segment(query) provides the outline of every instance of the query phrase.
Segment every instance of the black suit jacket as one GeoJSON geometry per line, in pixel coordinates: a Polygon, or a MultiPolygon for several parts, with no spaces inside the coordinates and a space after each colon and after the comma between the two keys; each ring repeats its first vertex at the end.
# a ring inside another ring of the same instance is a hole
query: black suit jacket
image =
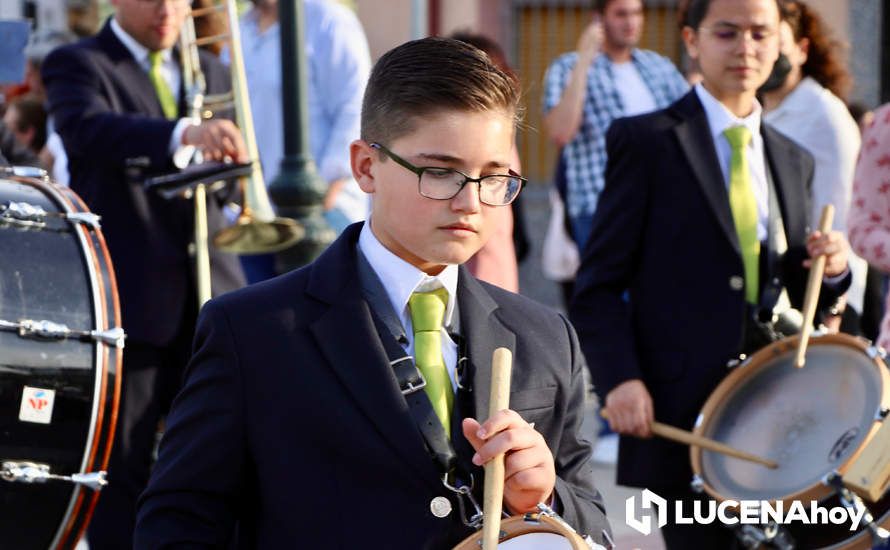
{"type": "MultiPolygon", "coordinates": [[[[108,21],[98,35],[56,50],[42,64],[42,74],[47,90],[50,113],[66,148],[72,187],[102,219],[102,225],[117,275],[124,326],[130,338],[157,345],[167,344],[176,333],[185,307],[192,307],[194,278],[188,247],[193,238],[194,209],[192,201],[184,199],[165,200],[142,187],[145,174],[176,171],[168,151],[171,135],[177,121],[166,119],[147,74],[113,32],[108,21]]],[[[211,265],[214,293],[221,293],[244,285],[243,275],[236,257],[215,252],[211,247],[211,265]]],[[[228,72],[216,59],[202,51],[201,61],[210,94],[230,89],[228,72]]],[[[217,200],[209,200],[208,222],[211,233],[225,225],[217,200]]]]}
{"type": "MultiPolygon", "coordinates": [[[[608,162],[605,183],[577,279],[570,315],[592,372],[595,389],[602,399],[621,382],[640,377],[653,397],[656,420],[690,430],[703,403],[727,372],[726,363],[741,351],[746,304],[743,290],[736,284],[745,273],[725,184],[704,109],[694,90],[663,111],[615,121],[607,136],[608,162]]],[[[789,246],[774,275],[787,290],[793,306],[801,307],[808,272],[800,265],[806,257],[807,218],[813,167],[811,156],[765,123],[761,131],[789,246]]],[[[692,478],[688,447],[655,438],[645,440],[622,438],[619,452],[618,483],[641,486],[687,485],[692,478]]],[[[837,298],[836,288],[823,290],[823,304],[837,298]]]]}
{"type": "MultiPolygon", "coordinates": [[[[442,520],[430,514],[430,500],[437,496],[452,496],[443,487],[397,385],[367,303],[362,296],[356,266],[356,244],[361,224],[352,225],[311,266],[211,301],[203,309],[185,386],[173,405],[153,476],[140,502],[135,547],[141,549],[172,547],[191,542],[194,547],[223,547],[237,520],[241,548],[449,548],[471,533],[459,522],[457,501],[452,498],[454,512],[442,520]]],[[[601,500],[593,485],[589,445],[577,433],[583,417],[583,364],[574,331],[563,317],[527,299],[479,282],[461,267],[458,290],[461,332],[467,339],[475,411],[487,411],[490,386],[490,358],[495,347],[506,346],[514,352],[510,405],[543,434],[556,459],[558,505],[568,523],[600,540],[606,524],[601,500]]],[[[482,487],[482,470],[477,468],[477,489],[482,487]]]]}

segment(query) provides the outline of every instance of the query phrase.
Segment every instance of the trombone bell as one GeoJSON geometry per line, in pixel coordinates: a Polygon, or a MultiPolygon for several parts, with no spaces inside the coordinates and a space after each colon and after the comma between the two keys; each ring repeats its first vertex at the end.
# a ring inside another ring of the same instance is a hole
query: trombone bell
{"type": "Polygon", "coordinates": [[[244,210],[234,224],[216,233],[213,238],[214,246],[221,251],[243,255],[274,253],[285,249],[295,244],[303,238],[305,231],[303,227],[295,221],[289,218],[277,217],[270,221],[262,221],[253,216],[249,210],[244,210]]]}

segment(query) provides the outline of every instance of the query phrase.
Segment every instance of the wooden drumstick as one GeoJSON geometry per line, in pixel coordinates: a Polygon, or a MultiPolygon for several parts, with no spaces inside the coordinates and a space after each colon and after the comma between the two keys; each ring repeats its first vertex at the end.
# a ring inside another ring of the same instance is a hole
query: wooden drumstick
{"type": "MultiPolygon", "coordinates": [[[[827,255],[823,254],[813,259],[807,284],[803,310],[803,321],[797,353],[794,362],[795,367],[802,368],[805,364],[805,356],[808,343],[812,330],[812,326],[823,278],[827,255]]],[[[823,235],[831,231],[835,207],[831,204],[826,204],[822,211],[819,230],[823,235]]]]}
{"type": "MultiPolygon", "coordinates": [[[[483,520],[483,531],[482,546],[483,550],[495,550],[499,543],[500,523],[501,518],[505,476],[504,455],[500,454],[491,459],[484,467],[483,520]]],[[[488,414],[489,418],[499,411],[509,408],[509,397],[512,361],[512,354],[508,348],[498,348],[493,352],[492,365],[492,374],[489,409],[488,414]]]]}
{"type": "MultiPolygon", "coordinates": [[[[703,436],[665,424],[656,421],[652,421],[650,428],[653,434],[669,440],[688,445],[694,445],[711,451],[716,452],[744,460],[760,464],[771,469],[778,469],[778,463],[746,452],[703,436]]],[[[604,418],[608,418],[608,411],[602,410],[600,415],[604,418]]]]}

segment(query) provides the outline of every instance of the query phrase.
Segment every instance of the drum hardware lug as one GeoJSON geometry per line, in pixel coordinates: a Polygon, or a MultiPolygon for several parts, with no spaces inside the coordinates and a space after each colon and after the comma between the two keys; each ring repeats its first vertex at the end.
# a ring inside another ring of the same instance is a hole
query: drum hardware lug
{"type": "Polygon", "coordinates": [[[47,214],[46,210],[39,206],[23,202],[8,201],[4,204],[0,205],[0,220],[4,221],[11,224],[26,227],[34,227],[41,228],[45,226],[45,218],[47,214]]]}
{"type": "Polygon", "coordinates": [[[700,412],[694,423],[694,428],[697,428],[703,423],[704,419],[704,415],[700,412]]]}
{"type": "Polygon", "coordinates": [[[69,213],[65,214],[65,218],[69,221],[81,224],[87,226],[93,230],[101,229],[100,219],[101,221],[101,216],[88,212],[78,212],[76,213],[69,213]]]}
{"type": "Polygon", "coordinates": [[[793,550],[795,547],[794,541],[789,539],[788,533],[772,521],[768,525],[762,528],[749,524],[741,525],[735,535],[744,548],[755,549],[763,547],[764,545],[781,550],[793,550]]]}
{"type": "Polygon", "coordinates": [[[69,475],[50,474],[50,465],[24,461],[4,461],[0,470],[0,479],[10,482],[35,483],[43,483],[49,480],[69,481],[75,484],[87,487],[95,491],[101,490],[107,483],[105,471],[82,473],[77,473],[69,475]]]}
{"type": "Polygon", "coordinates": [[[881,421],[885,420],[888,414],[890,414],[890,409],[882,407],[876,412],[875,419],[877,421],[881,421]]]}
{"type": "Polygon", "coordinates": [[[126,335],[123,329],[118,327],[112,329],[101,331],[94,330],[90,332],[90,336],[95,340],[116,348],[124,348],[126,335]]]}
{"type": "Polygon", "coordinates": [[[25,319],[18,322],[11,322],[0,319],[0,330],[15,331],[21,338],[33,338],[41,340],[60,340],[75,338],[82,341],[87,340],[97,341],[113,347],[123,348],[126,335],[122,328],[117,327],[109,330],[74,331],[65,325],[46,320],[37,321],[25,319]]]}
{"type": "Polygon", "coordinates": [[[872,359],[880,358],[881,359],[885,359],[887,354],[885,350],[881,347],[876,345],[871,345],[866,348],[866,354],[872,359]]]}
{"type": "Polygon", "coordinates": [[[40,179],[48,183],[49,179],[49,176],[46,170],[40,168],[29,166],[4,166],[0,168],[0,175],[5,176],[11,176],[29,178],[40,179]]]}
{"type": "Polygon", "coordinates": [[[25,338],[34,338],[46,340],[57,340],[67,338],[72,332],[66,325],[46,320],[42,320],[38,321],[34,320],[25,319],[15,323],[11,323],[4,321],[0,321],[0,328],[11,328],[15,329],[20,337],[25,338]]]}
{"type": "Polygon", "coordinates": [[[726,368],[730,370],[740,366],[745,366],[748,362],[748,358],[746,354],[741,354],[736,358],[730,359],[726,364],[726,368]]]}
{"type": "Polygon", "coordinates": [[[690,483],[690,487],[692,491],[699,494],[703,493],[704,489],[704,483],[702,478],[698,474],[694,474],[690,483]]]}

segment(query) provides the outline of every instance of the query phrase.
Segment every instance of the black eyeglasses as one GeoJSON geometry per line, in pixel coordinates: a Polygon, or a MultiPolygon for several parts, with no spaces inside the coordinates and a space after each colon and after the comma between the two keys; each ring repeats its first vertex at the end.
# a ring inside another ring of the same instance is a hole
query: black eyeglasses
{"type": "Polygon", "coordinates": [[[381,151],[397,163],[417,175],[419,193],[424,197],[437,200],[449,200],[459,194],[466,184],[471,182],[479,184],[479,198],[482,203],[491,206],[504,206],[510,204],[519,194],[527,180],[516,173],[488,175],[477,178],[473,178],[455,169],[436,167],[419,167],[414,165],[395,154],[379,143],[371,143],[370,146],[381,151]]]}

